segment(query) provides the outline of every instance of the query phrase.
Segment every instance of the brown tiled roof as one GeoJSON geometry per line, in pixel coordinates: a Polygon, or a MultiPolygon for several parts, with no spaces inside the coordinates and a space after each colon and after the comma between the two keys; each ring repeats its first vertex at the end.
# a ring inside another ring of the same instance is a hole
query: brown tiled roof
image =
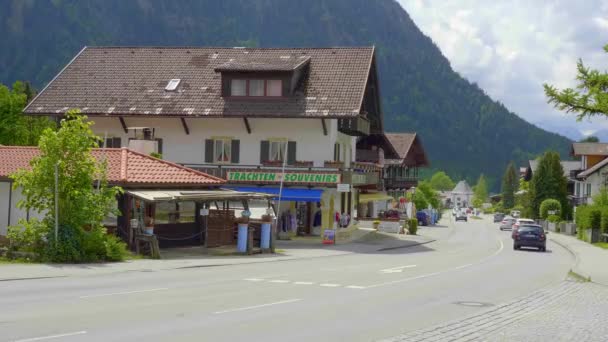
{"type": "Polygon", "coordinates": [[[49,84],[25,109],[25,114],[60,114],[71,108],[79,108],[87,115],[121,115],[125,116],[144,115],[160,116],[243,117],[249,116],[266,117],[337,117],[354,116],[359,114],[374,55],[374,47],[328,48],[246,48],[156,47],[89,47],[83,49],[49,84]],[[219,67],[248,68],[257,61],[271,61],[256,68],[294,68],[302,56],[310,58],[302,84],[293,96],[271,100],[227,100],[221,97],[221,74],[214,70],[219,67]],[[176,91],[168,92],[164,89],[171,79],[181,79],[176,91]],[[239,63],[230,65],[231,60],[239,63]]]}
{"type": "Polygon", "coordinates": [[[222,72],[226,71],[231,72],[254,71],[292,71],[301,68],[310,62],[310,56],[300,56],[296,58],[292,58],[290,55],[284,56],[285,58],[278,57],[270,58],[261,58],[251,59],[247,54],[242,57],[225,63],[215,68],[215,72],[222,72]]]}
{"type": "MultiPolygon", "coordinates": [[[[226,182],[219,178],[163,160],[159,159],[124,148],[109,148],[105,149],[93,149],[92,154],[99,160],[106,159],[108,166],[108,181],[113,184],[128,186],[208,186],[221,185],[226,182]]],[[[0,151],[0,178],[6,178],[20,169],[30,169],[30,160],[40,155],[38,147],[27,147],[1,146],[0,151]]]]}
{"type": "Polygon", "coordinates": [[[384,133],[397,152],[402,163],[409,165],[424,166],[428,166],[429,164],[428,159],[419,138],[418,139],[417,133],[384,133]]]}
{"type": "Polygon", "coordinates": [[[571,154],[575,156],[590,155],[595,155],[608,156],[608,143],[573,143],[572,146],[571,154]]]}

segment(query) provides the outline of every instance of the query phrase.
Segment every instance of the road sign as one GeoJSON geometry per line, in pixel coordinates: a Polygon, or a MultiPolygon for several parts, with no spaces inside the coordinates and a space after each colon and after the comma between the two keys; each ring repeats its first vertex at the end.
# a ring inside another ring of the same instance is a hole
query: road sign
{"type": "Polygon", "coordinates": [[[339,183],[338,185],[337,183],[337,191],[340,192],[350,192],[350,184],[339,183]]]}

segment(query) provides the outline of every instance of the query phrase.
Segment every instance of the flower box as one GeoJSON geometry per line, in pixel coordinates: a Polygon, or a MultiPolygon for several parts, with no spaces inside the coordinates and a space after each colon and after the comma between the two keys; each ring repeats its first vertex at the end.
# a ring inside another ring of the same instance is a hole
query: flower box
{"type": "Polygon", "coordinates": [[[325,161],[324,163],[324,167],[329,168],[337,168],[339,169],[344,167],[344,162],[338,161],[325,161]]]}
{"type": "Polygon", "coordinates": [[[263,163],[261,163],[265,166],[280,167],[283,165],[283,162],[279,160],[266,160],[268,161],[263,161],[263,163]]]}
{"type": "Polygon", "coordinates": [[[296,161],[295,164],[296,167],[313,167],[313,161],[296,161]]]}

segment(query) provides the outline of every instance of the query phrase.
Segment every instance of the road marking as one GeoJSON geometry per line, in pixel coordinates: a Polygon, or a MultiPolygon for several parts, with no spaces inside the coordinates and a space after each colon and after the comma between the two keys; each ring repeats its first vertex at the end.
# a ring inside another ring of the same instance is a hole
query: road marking
{"type": "Polygon", "coordinates": [[[258,282],[264,281],[264,279],[256,278],[245,278],[247,279],[243,279],[247,281],[258,282]]]}
{"type": "Polygon", "coordinates": [[[319,286],[326,287],[339,287],[342,285],[338,284],[328,283],[322,283],[324,284],[320,284],[319,286]]]}
{"type": "Polygon", "coordinates": [[[85,331],[77,331],[79,332],[74,332],[47,336],[37,337],[25,339],[16,340],[13,342],[27,342],[38,341],[57,338],[73,336],[78,335],[82,335],[88,333],[85,331]]]}
{"type": "Polygon", "coordinates": [[[168,288],[153,288],[155,289],[150,289],[134,291],[118,292],[114,293],[100,294],[94,295],[80,296],[79,298],[83,299],[90,298],[100,297],[118,295],[122,295],[139,293],[152,292],[157,291],[168,290],[168,288]]]}
{"type": "Polygon", "coordinates": [[[403,272],[403,269],[408,268],[413,268],[417,266],[418,265],[407,265],[405,266],[395,267],[387,269],[380,270],[379,272],[384,273],[399,273],[403,272]]]}
{"type": "Polygon", "coordinates": [[[364,289],[367,287],[362,286],[348,285],[350,286],[346,286],[346,288],[353,289],[364,289]]]}
{"type": "Polygon", "coordinates": [[[286,300],[270,303],[258,305],[246,307],[231,309],[220,311],[214,312],[214,314],[221,314],[233,312],[244,311],[254,309],[271,306],[276,305],[285,304],[300,301],[303,299],[288,299],[290,300],[286,300]]]}
{"type": "Polygon", "coordinates": [[[293,284],[298,285],[310,285],[314,284],[313,282],[309,282],[297,281],[298,282],[294,282],[293,284]]]}
{"type": "Polygon", "coordinates": [[[287,280],[271,280],[268,282],[273,283],[288,283],[291,281],[287,280]]]}
{"type": "Polygon", "coordinates": [[[435,272],[418,276],[407,278],[386,282],[366,286],[367,289],[400,283],[406,282],[414,280],[421,279],[434,276],[445,273],[451,272],[460,269],[466,268],[475,265],[483,263],[499,254],[504,248],[504,244],[502,240],[498,240],[500,244],[500,248],[493,253],[493,254],[486,257],[475,263],[466,264],[455,267],[445,270],[435,272]]]}

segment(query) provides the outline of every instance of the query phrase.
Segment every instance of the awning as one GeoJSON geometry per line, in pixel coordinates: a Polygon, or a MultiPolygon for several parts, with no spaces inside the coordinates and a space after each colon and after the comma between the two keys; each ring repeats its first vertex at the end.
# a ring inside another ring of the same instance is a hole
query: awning
{"type": "Polygon", "coordinates": [[[381,193],[370,193],[368,194],[360,194],[359,197],[359,203],[364,203],[372,201],[380,201],[393,200],[395,199],[391,196],[381,193]]]}
{"type": "Polygon", "coordinates": [[[231,200],[254,199],[268,199],[271,197],[264,193],[244,192],[229,190],[197,191],[160,190],[132,190],[125,192],[133,196],[149,202],[178,201],[212,201],[231,200]]]}
{"type": "MultiPolygon", "coordinates": [[[[281,194],[281,200],[284,201],[312,202],[320,202],[323,191],[322,189],[305,189],[287,188],[283,187],[281,194]]],[[[235,187],[231,189],[242,192],[248,192],[263,193],[273,195],[273,199],[278,200],[279,198],[279,187],[235,187]]]]}

